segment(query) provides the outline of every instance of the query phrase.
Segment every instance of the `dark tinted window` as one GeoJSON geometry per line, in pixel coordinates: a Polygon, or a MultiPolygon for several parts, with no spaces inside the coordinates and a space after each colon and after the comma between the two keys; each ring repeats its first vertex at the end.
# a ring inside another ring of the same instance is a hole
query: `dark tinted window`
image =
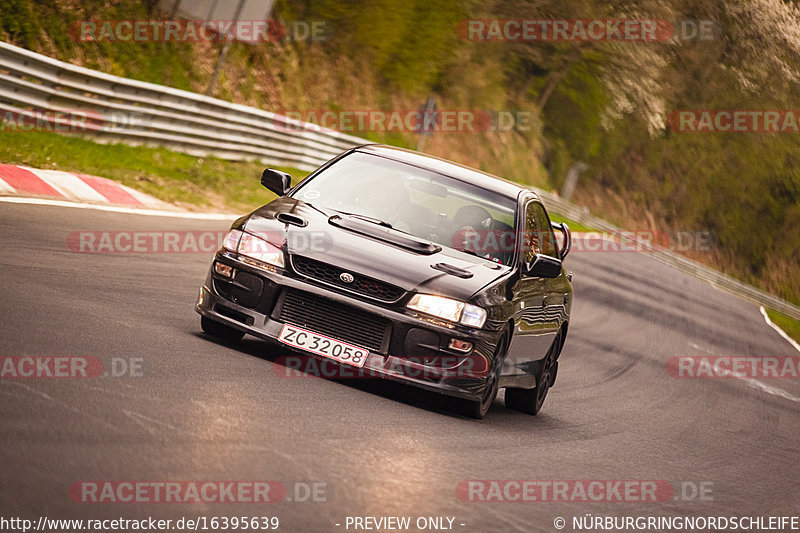
{"type": "Polygon", "coordinates": [[[302,184],[290,195],[319,207],[341,212],[363,215],[389,223],[393,228],[453,249],[481,257],[505,265],[510,264],[514,249],[514,231],[516,200],[456,179],[387,158],[357,152],[346,156],[302,184]]]}
{"type": "Polygon", "coordinates": [[[533,260],[535,254],[542,254],[554,257],[558,257],[555,243],[555,237],[552,230],[549,219],[542,205],[536,202],[532,202],[528,204],[526,213],[525,240],[525,261],[529,262],[533,260]]]}

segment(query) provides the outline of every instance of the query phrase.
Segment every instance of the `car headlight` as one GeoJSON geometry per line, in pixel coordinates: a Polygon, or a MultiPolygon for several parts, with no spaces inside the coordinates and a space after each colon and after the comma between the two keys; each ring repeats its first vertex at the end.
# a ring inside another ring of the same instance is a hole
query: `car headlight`
{"type": "Polygon", "coordinates": [[[224,240],[223,247],[228,250],[237,252],[242,255],[276,267],[284,268],[285,264],[283,251],[277,246],[252,234],[246,233],[239,230],[231,230],[226,236],[224,240]]]}
{"type": "Polygon", "coordinates": [[[233,229],[229,231],[225,238],[223,242],[223,248],[232,252],[236,252],[238,248],[239,241],[243,233],[242,231],[233,229]]]}
{"type": "Polygon", "coordinates": [[[407,305],[408,308],[453,322],[460,323],[464,325],[481,328],[485,322],[487,317],[486,311],[480,307],[444,297],[427,294],[416,294],[411,299],[407,305]]]}
{"type": "Polygon", "coordinates": [[[280,248],[265,240],[248,233],[243,233],[239,242],[237,251],[242,255],[282,268],[285,266],[283,252],[280,248]]]}

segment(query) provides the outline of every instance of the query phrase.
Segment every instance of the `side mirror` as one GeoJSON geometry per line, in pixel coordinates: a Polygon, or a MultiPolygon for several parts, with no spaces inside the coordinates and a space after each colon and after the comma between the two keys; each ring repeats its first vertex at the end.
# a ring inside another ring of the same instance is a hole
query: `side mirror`
{"type": "Polygon", "coordinates": [[[287,173],[276,170],[267,167],[262,174],[261,179],[261,184],[266,188],[280,196],[284,196],[291,187],[291,176],[287,173]]]}
{"type": "Polygon", "coordinates": [[[563,239],[559,247],[561,260],[563,261],[569,253],[571,249],[572,245],[572,240],[571,231],[566,223],[559,223],[551,222],[551,226],[555,229],[562,233],[563,239]]]}
{"type": "Polygon", "coordinates": [[[561,260],[545,255],[537,254],[532,262],[525,265],[525,269],[528,276],[544,278],[556,278],[562,273],[562,265],[561,260]]]}

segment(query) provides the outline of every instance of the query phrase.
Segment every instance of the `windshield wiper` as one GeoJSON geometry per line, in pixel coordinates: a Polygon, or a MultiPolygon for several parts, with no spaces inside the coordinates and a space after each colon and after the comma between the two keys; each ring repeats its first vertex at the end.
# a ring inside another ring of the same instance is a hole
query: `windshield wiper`
{"type": "MultiPolygon", "coordinates": [[[[376,224],[390,229],[394,229],[391,223],[382,220],[378,218],[356,213],[347,212],[331,208],[325,208],[340,214],[348,216],[376,224]]],[[[322,208],[316,206],[309,202],[304,201],[304,203],[320,213],[328,217],[331,215],[322,208]]]]}
{"type": "Polygon", "coordinates": [[[348,216],[366,221],[388,228],[392,229],[393,227],[390,223],[382,220],[378,218],[356,213],[353,213],[336,210],[339,213],[348,216]]]}

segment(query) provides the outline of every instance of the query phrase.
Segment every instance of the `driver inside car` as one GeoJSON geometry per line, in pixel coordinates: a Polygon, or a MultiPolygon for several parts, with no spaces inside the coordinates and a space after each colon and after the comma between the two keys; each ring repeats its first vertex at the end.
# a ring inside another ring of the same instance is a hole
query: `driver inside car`
{"type": "Polygon", "coordinates": [[[453,217],[453,226],[457,229],[453,235],[452,244],[453,248],[477,255],[501,264],[509,264],[512,258],[516,241],[512,227],[493,218],[489,211],[482,207],[475,205],[468,205],[460,208],[453,217]]]}

